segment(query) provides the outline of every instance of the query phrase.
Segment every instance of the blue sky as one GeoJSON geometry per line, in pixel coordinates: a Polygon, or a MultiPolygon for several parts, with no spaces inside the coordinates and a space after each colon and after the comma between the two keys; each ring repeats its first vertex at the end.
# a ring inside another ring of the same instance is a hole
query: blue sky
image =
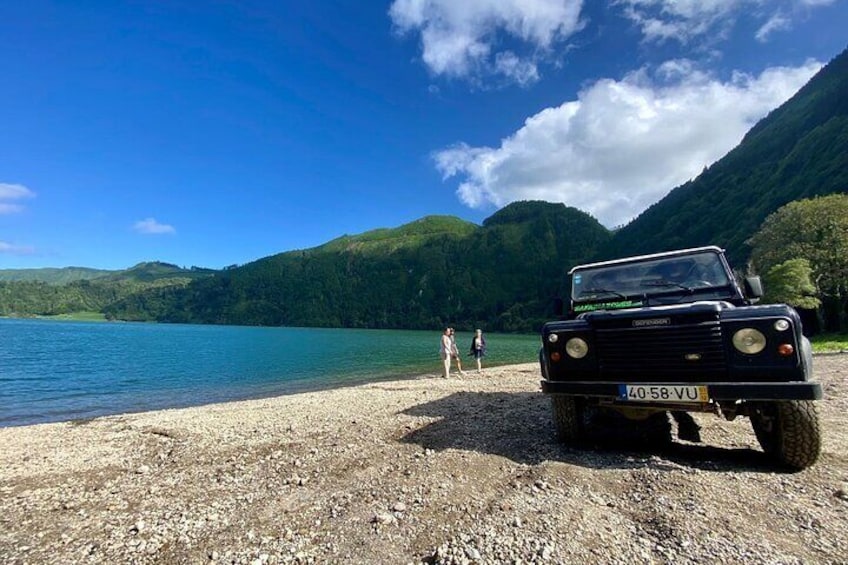
{"type": "Polygon", "coordinates": [[[478,223],[509,202],[530,198],[561,202],[587,211],[609,227],[621,225],[730,150],[753,124],[788,98],[825,63],[848,46],[848,2],[842,0],[622,0],[589,3],[574,0],[216,1],[121,1],[51,2],[31,0],[0,5],[0,268],[81,266],[119,270],[147,260],[216,268],[244,263],[283,251],[316,246],[341,235],[404,224],[429,214],[450,214],[478,223]]]}

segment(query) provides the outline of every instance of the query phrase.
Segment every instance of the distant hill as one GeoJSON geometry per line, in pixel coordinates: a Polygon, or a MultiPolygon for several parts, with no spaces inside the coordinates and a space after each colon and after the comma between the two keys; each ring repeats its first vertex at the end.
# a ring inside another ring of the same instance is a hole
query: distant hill
{"type": "Polygon", "coordinates": [[[13,269],[0,269],[0,281],[22,281],[41,282],[49,284],[64,284],[81,280],[91,280],[110,275],[116,271],[102,270],[80,267],[66,267],[64,268],[13,269]]]}
{"type": "Polygon", "coordinates": [[[738,146],[692,181],[680,186],[617,232],[602,254],[606,258],[712,244],[727,248],[731,258],[737,264],[745,263],[751,251],[744,244],[758,229],[767,215],[793,200],[848,191],[848,49],[831,61],[788,101],[773,111],[750,130],[738,146]]]}
{"type": "Polygon", "coordinates": [[[171,264],[157,261],[140,263],[128,269],[120,270],[107,270],[79,267],[24,269],[0,269],[0,281],[13,282],[25,281],[61,285],[73,282],[85,280],[105,279],[114,281],[125,280],[133,280],[150,282],[165,278],[182,277],[193,279],[208,275],[216,271],[209,269],[194,267],[187,269],[171,264]]]}
{"type": "Polygon", "coordinates": [[[160,281],[164,279],[184,278],[193,280],[206,277],[217,272],[216,270],[196,267],[192,267],[188,269],[164,262],[155,261],[153,262],[143,262],[125,270],[111,272],[105,279],[116,281],[127,280],[141,282],[151,282],[160,281]]]}
{"type": "Polygon", "coordinates": [[[355,250],[361,253],[390,253],[402,248],[409,248],[417,246],[436,236],[452,236],[461,237],[469,235],[477,229],[477,225],[453,216],[428,216],[396,228],[385,228],[372,230],[358,235],[345,235],[320,246],[314,249],[315,252],[339,252],[355,250]]]}
{"type": "Polygon", "coordinates": [[[0,316],[58,315],[79,312],[102,312],[107,306],[132,295],[154,289],[185,286],[194,280],[212,275],[216,271],[197,268],[185,269],[163,262],[144,262],[129,269],[114,271],[76,268],[50,269],[6,270],[7,279],[0,278],[0,316]]]}
{"type": "Polygon", "coordinates": [[[201,323],[388,328],[431,328],[449,324],[467,328],[480,323],[491,329],[517,330],[539,325],[548,314],[552,297],[558,292],[566,267],[591,258],[611,234],[592,217],[564,205],[539,202],[517,202],[504,208],[478,226],[453,217],[431,216],[397,228],[376,230],[353,236],[344,236],[313,249],[281,253],[195,282],[185,288],[154,289],[115,303],[105,311],[114,318],[201,323]]]}

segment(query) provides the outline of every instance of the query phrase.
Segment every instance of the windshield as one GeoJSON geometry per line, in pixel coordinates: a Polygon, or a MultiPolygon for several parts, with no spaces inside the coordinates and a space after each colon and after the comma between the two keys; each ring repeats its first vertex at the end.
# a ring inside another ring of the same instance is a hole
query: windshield
{"type": "Polygon", "coordinates": [[[572,300],[579,301],[622,298],[681,291],[690,292],[729,285],[730,280],[718,253],[708,251],[700,253],[682,256],[664,257],[632,263],[619,264],[579,270],[572,275],[572,300]]]}

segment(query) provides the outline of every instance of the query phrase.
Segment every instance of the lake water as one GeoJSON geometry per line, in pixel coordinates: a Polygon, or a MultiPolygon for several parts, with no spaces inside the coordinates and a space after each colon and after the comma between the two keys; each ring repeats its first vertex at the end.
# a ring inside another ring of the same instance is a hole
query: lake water
{"type": "MultiPolygon", "coordinates": [[[[88,418],[105,415],[188,406],[261,397],[389,379],[427,373],[435,375],[442,371],[438,352],[440,332],[416,331],[249,327],[0,319],[0,427],[88,418]]],[[[487,334],[486,366],[537,361],[539,336],[487,334]]],[[[457,341],[462,354],[469,349],[472,333],[457,332],[457,341]]],[[[472,357],[463,357],[463,369],[475,366],[472,357]]]]}

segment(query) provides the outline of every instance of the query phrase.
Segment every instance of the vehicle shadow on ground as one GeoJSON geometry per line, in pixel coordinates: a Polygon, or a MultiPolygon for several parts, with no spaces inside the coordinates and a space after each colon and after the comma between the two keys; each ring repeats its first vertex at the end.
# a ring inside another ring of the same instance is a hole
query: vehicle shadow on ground
{"type": "Polygon", "coordinates": [[[437,451],[455,449],[503,456],[517,463],[533,465],[548,461],[558,461],[590,468],[633,468],[649,466],[659,468],[689,467],[705,471],[751,471],[774,472],[774,468],[764,453],[757,450],[675,442],[645,444],[639,441],[638,423],[626,421],[618,422],[614,430],[598,428],[589,433],[585,444],[578,448],[566,447],[556,441],[551,416],[550,399],[541,393],[488,393],[460,392],[437,400],[423,403],[402,411],[406,415],[439,419],[403,435],[399,441],[437,451]]]}

